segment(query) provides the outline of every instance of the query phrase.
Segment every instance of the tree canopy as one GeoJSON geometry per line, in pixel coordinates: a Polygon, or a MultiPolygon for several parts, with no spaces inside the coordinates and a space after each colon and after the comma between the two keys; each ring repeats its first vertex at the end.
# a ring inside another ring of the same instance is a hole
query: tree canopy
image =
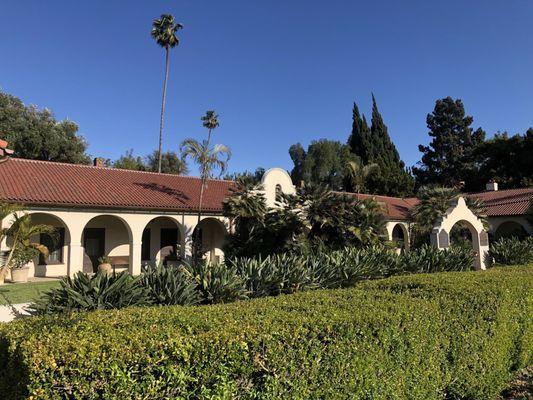
{"type": "Polygon", "coordinates": [[[78,125],[70,120],[57,121],[51,111],[47,109],[40,109],[35,106],[25,106],[19,98],[0,91],[0,138],[9,142],[10,147],[14,152],[15,156],[21,158],[81,164],[88,164],[90,159],[86,152],[87,144],[83,136],[78,134],[78,125]]]}
{"type": "Polygon", "coordinates": [[[332,190],[346,190],[348,179],[348,175],[347,166],[350,161],[357,161],[356,157],[350,152],[350,148],[340,142],[323,139],[311,142],[306,152],[300,143],[290,146],[289,153],[294,165],[290,175],[293,181],[297,186],[303,181],[309,184],[320,184],[325,185],[332,190]]]}
{"type": "Polygon", "coordinates": [[[413,171],[419,184],[460,185],[464,181],[468,187],[468,181],[474,176],[477,169],[474,157],[477,147],[483,143],[486,133],[480,128],[474,131],[472,127],[473,118],[466,115],[463,103],[460,99],[453,100],[450,96],[436,101],[435,107],[432,113],[428,114],[426,120],[432,140],[428,146],[419,145],[419,149],[423,154],[419,166],[414,168],[413,171]]]}
{"type": "Polygon", "coordinates": [[[365,185],[365,190],[370,193],[394,196],[402,196],[411,195],[414,187],[414,181],[412,177],[405,168],[405,164],[400,158],[399,154],[388,133],[388,129],[379,111],[375,97],[372,94],[372,112],[371,127],[368,126],[365,116],[360,114],[357,104],[354,103],[352,118],[352,132],[348,140],[348,144],[352,153],[360,158],[361,162],[361,168],[370,165],[376,165],[379,172],[369,176],[365,185]]]}

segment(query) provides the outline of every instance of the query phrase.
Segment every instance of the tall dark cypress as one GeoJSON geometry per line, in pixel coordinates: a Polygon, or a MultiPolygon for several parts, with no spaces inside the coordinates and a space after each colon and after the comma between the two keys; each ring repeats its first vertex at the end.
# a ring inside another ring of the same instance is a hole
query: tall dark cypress
{"type": "Polygon", "coordinates": [[[367,163],[370,155],[369,152],[369,147],[370,131],[364,115],[363,114],[362,118],[357,105],[354,101],[353,107],[352,118],[352,131],[350,136],[348,140],[348,145],[350,146],[351,152],[360,157],[363,163],[367,163]]]}

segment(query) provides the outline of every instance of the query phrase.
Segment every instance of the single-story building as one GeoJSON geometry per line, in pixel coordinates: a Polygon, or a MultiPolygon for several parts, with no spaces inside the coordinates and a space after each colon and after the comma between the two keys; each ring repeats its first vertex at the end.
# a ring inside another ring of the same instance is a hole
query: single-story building
{"type": "MultiPolygon", "coordinates": [[[[200,178],[109,168],[98,165],[90,166],[4,157],[0,162],[0,202],[21,204],[36,224],[46,224],[56,227],[59,239],[52,242],[45,236],[39,239],[49,246],[49,258],[36,260],[30,268],[29,275],[46,277],[71,276],[79,271],[92,272],[96,269],[99,256],[110,256],[117,270],[126,270],[138,275],[144,262],[165,261],[170,262],[189,257],[191,253],[191,242],[195,229],[201,229],[202,248],[207,258],[215,262],[223,258],[224,237],[231,228],[231,222],[222,215],[222,204],[234,182],[225,180],[209,180],[205,191],[200,221],[198,223],[198,205],[201,182],[200,178]]],[[[432,243],[439,248],[448,248],[451,228],[460,221],[466,224],[472,234],[472,242],[477,254],[476,268],[484,268],[489,244],[489,233],[496,238],[520,231],[533,236],[533,226],[528,216],[533,195],[533,188],[498,191],[496,185],[492,184],[488,191],[469,195],[481,198],[486,203],[490,228],[487,233],[480,220],[468,209],[463,198],[457,200],[433,229],[432,243]]],[[[381,205],[387,222],[386,226],[389,239],[403,243],[408,251],[410,224],[410,211],[419,201],[415,198],[403,198],[357,194],[361,198],[373,198],[381,205]]],[[[277,192],[294,193],[296,189],[287,171],[274,167],[264,174],[262,182],[267,205],[274,206],[277,192]]],[[[5,241],[0,246],[0,253],[10,248],[5,241]]],[[[0,221],[5,227],[11,221],[0,221]]]]}

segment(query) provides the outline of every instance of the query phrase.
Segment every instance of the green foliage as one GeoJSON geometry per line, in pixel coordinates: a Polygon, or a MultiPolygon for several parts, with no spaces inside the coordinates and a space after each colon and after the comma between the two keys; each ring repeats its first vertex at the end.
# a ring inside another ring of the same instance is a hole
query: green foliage
{"type": "Polygon", "coordinates": [[[82,164],[87,164],[91,161],[86,153],[87,144],[84,138],[78,134],[78,125],[69,120],[57,121],[49,109],[40,109],[35,106],[25,106],[19,98],[0,91],[0,138],[9,142],[10,147],[14,152],[15,156],[21,158],[82,164]]]}
{"type": "Polygon", "coordinates": [[[501,189],[515,188],[533,186],[533,164],[531,161],[531,154],[533,147],[533,128],[529,128],[524,135],[517,134],[510,137],[507,133],[497,133],[490,139],[481,144],[475,152],[475,158],[479,165],[477,172],[472,178],[472,182],[468,189],[478,191],[485,189],[485,184],[491,180],[497,181],[501,189]]]}
{"type": "Polygon", "coordinates": [[[432,142],[427,146],[419,145],[419,149],[423,154],[419,167],[414,168],[413,172],[419,185],[435,184],[456,186],[464,181],[469,187],[469,181],[476,176],[477,167],[474,156],[477,148],[483,143],[486,134],[480,127],[475,131],[470,127],[474,119],[470,116],[466,116],[463,104],[460,99],[453,100],[450,96],[436,101],[434,111],[427,116],[427,124],[432,142]]]}
{"type": "Polygon", "coordinates": [[[183,26],[182,24],[176,22],[174,16],[169,14],[162,14],[159,19],[154,20],[152,24],[151,36],[157,43],[157,44],[166,49],[176,47],[179,43],[179,39],[176,34],[178,30],[182,30],[183,26]]]}
{"type": "Polygon", "coordinates": [[[133,277],[126,272],[115,274],[98,273],[91,276],[79,272],[72,278],[68,277],[61,280],[60,287],[46,292],[32,305],[32,309],[38,314],[48,314],[69,313],[75,311],[87,311],[101,309],[111,309],[122,308],[135,305],[145,305],[150,303],[147,289],[139,284],[139,277],[133,277]]]}
{"type": "Polygon", "coordinates": [[[190,264],[184,264],[183,269],[190,279],[195,282],[203,303],[209,304],[216,303],[226,303],[247,298],[247,292],[241,278],[237,273],[236,269],[229,265],[221,264],[215,264],[202,262],[190,264]]]}
{"type": "Polygon", "coordinates": [[[113,262],[111,257],[105,255],[100,257],[97,260],[99,264],[112,264],[113,262]]]}
{"type": "Polygon", "coordinates": [[[453,271],[471,271],[474,264],[474,258],[471,247],[467,248],[460,246],[452,246],[448,249],[444,250],[440,250],[430,245],[424,244],[418,248],[406,253],[401,256],[401,271],[415,273],[427,273],[453,271]]]}
{"type": "MultiPolygon", "coordinates": [[[[163,152],[161,159],[161,173],[181,175],[185,175],[189,172],[187,166],[186,161],[173,151],[163,152]]],[[[152,172],[158,172],[158,168],[159,152],[155,150],[146,157],[145,169],[152,172]]]]}
{"type": "Polygon", "coordinates": [[[289,149],[289,154],[294,164],[291,174],[291,178],[296,185],[300,185],[302,181],[309,185],[322,185],[326,186],[331,190],[346,190],[349,177],[347,167],[348,161],[355,161],[356,157],[351,153],[349,147],[337,141],[333,141],[325,139],[311,142],[306,152],[300,143],[292,145],[289,149]]]}
{"type": "MultiPolygon", "coordinates": [[[[354,102],[352,131],[348,143],[352,153],[359,158],[362,168],[375,164],[380,172],[371,174],[365,180],[364,189],[370,193],[394,196],[408,196],[412,194],[414,183],[413,178],[405,168],[405,164],[401,160],[398,152],[391,140],[387,128],[379,111],[374,96],[372,95],[373,102],[371,128],[367,123],[365,117],[360,115],[358,106],[354,102]]],[[[352,190],[358,191],[356,185],[352,190]]]]}
{"type": "Polygon", "coordinates": [[[112,165],[114,168],[121,169],[141,171],[145,171],[146,167],[142,158],[142,157],[133,155],[133,149],[130,149],[123,155],[118,159],[113,162],[112,165]]]}
{"type": "Polygon", "coordinates": [[[100,311],[56,318],[32,318],[3,325],[0,329],[0,396],[4,399],[151,399],[178,398],[213,399],[428,399],[494,399],[508,383],[514,371],[533,362],[533,300],[533,270],[529,267],[511,268],[483,272],[449,273],[397,277],[363,283],[355,288],[317,291],[229,304],[197,307],[133,308],[125,310],[100,311]]]}
{"type": "Polygon", "coordinates": [[[183,271],[182,267],[160,264],[156,266],[147,266],[144,270],[140,282],[142,286],[148,289],[148,294],[153,304],[164,305],[193,305],[200,302],[200,294],[197,290],[196,282],[191,278],[190,274],[183,271]]]}
{"type": "Polygon", "coordinates": [[[296,195],[280,195],[278,201],[279,207],[268,210],[263,197],[251,186],[240,184],[225,201],[224,212],[226,216],[234,221],[234,232],[228,237],[225,252],[227,256],[232,257],[267,255],[289,251],[300,251],[322,245],[327,249],[335,249],[351,246],[361,247],[385,241],[384,220],[378,204],[371,200],[359,200],[354,196],[333,192],[320,186],[309,185],[299,188],[296,195]]]}
{"type": "Polygon", "coordinates": [[[509,238],[502,238],[490,244],[490,255],[496,264],[513,265],[520,264],[533,263],[533,237],[528,237],[522,240],[516,237],[509,238]]]}

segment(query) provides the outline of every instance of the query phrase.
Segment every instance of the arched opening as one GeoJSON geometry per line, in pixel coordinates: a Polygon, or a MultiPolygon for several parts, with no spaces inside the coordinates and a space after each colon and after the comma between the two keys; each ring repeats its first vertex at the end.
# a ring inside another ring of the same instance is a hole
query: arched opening
{"type": "Polygon", "coordinates": [[[223,223],[219,220],[215,218],[204,218],[195,229],[195,234],[197,229],[200,229],[199,235],[201,242],[201,248],[204,258],[208,261],[214,263],[218,263],[223,261],[223,252],[222,250],[226,235],[226,229],[223,223]]]}
{"type": "Polygon", "coordinates": [[[106,256],[110,257],[113,268],[115,272],[128,271],[131,263],[130,256],[131,230],[125,221],[118,217],[111,215],[101,215],[91,219],[85,226],[83,232],[81,241],[83,248],[83,272],[89,273],[98,271],[99,257],[106,256]]]}
{"type": "Polygon", "coordinates": [[[281,183],[280,185],[279,183],[275,185],[275,200],[278,201],[281,199],[282,192],[283,194],[281,183]]]}
{"type": "Polygon", "coordinates": [[[141,260],[143,265],[154,264],[161,262],[166,265],[178,263],[182,260],[184,253],[183,235],[180,223],[169,217],[156,217],[149,222],[143,231],[142,238],[141,260]]]}
{"type": "Polygon", "coordinates": [[[449,238],[450,236],[450,247],[458,247],[466,249],[473,249],[473,237],[476,233],[475,229],[464,221],[459,221],[455,223],[450,231],[449,238]]]}
{"type": "Polygon", "coordinates": [[[31,223],[37,225],[45,225],[53,227],[54,232],[50,234],[41,234],[37,237],[32,238],[33,242],[42,244],[48,248],[48,256],[40,255],[34,260],[34,276],[43,277],[53,277],[64,276],[68,274],[68,246],[70,243],[70,233],[68,228],[62,219],[52,214],[46,213],[39,212],[35,213],[31,213],[31,223]]]}
{"type": "Polygon", "coordinates": [[[408,236],[406,228],[402,225],[400,224],[396,224],[393,229],[392,232],[392,240],[395,245],[396,249],[400,251],[405,251],[407,248],[408,243],[407,240],[408,236]]]}
{"type": "Polygon", "coordinates": [[[501,238],[508,238],[515,237],[519,239],[527,238],[528,234],[524,227],[520,223],[513,221],[506,221],[499,225],[494,234],[494,239],[497,240],[501,238]]]}

